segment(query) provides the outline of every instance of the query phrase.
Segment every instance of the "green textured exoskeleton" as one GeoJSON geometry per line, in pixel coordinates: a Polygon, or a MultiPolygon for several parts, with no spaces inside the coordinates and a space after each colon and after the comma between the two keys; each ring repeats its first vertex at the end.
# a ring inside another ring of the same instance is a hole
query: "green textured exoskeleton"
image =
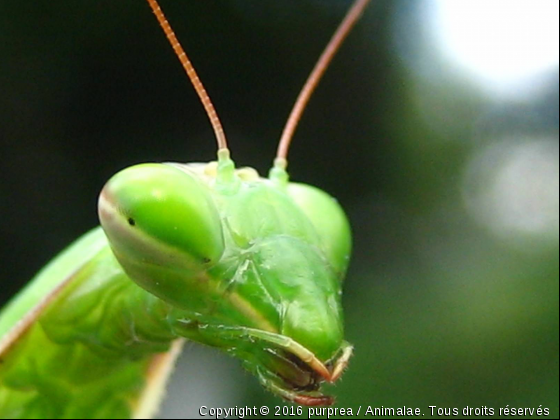
{"type": "MultiPolygon", "coordinates": [[[[269,390],[287,400],[306,405],[327,405],[334,401],[320,391],[322,381],[333,382],[343,373],[353,349],[344,339],[340,291],[351,251],[350,229],[344,211],[331,196],[312,186],[289,182],[284,153],[280,153],[268,178],[261,178],[253,168],[235,169],[218,122],[219,160],[206,164],[141,164],[121,171],[106,184],[100,196],[98,208],[101,226],[80,238],[39,273],[0,313],[0,418],[125,418],[150,416],[158,406],[163,387],[184,338],[223,349],[242,360],[243,365],[269,390]]],[[[194,72],[154,0],[148,0],[187,70],[194,72]]],[[[215,114],[201,85],[194,83],[212,120],[215,114]]],[[[353,10],[355,20],[366,3],[360,0],[353,10]]]]}

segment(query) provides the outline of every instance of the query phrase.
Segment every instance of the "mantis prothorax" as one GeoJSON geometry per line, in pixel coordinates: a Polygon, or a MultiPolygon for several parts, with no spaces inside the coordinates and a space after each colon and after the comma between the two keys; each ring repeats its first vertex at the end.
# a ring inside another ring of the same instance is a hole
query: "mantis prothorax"
{"type": "Polygon", "coordinates": [[[367,0],[356,1],[328,45],[306,83],[287,122],[269,178],[261,178],[253,168],[235,169],[218,116],[192,65],[155,0],[147,0],[202,101],[216,135],[218,146],[217,161],[206,164],[155,163],[141,164],[122,170],[107,182],[100,195],[98,208],[101,226],[84,235],[49,263],[3,310],[0,317],[0,418],[146,418],[156,411],[167,379],[184,338],[217,347],[240,359],[246,369],[254,374],[265,388],[287,400],[304,405],[332,405],[333,398],[321,393],[321,383],[337,381],[351,358],[352,348],[343,338],[341,288],[352,247],[348,220],[338,203],[326,193],[309,185],[290,182],[286,169],[288,148],[296,125],[311,94],[339,46],[367,5],[367,0]]]}

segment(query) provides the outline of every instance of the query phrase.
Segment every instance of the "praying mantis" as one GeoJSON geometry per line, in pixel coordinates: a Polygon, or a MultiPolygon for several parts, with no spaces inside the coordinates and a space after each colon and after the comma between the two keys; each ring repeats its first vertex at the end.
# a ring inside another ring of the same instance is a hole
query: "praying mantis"
{"type": "Polygon", "coordinates": [[[342,208],[331,196],[312,186],[288,181],[287,156],[291,138],[310,96],[338,48],[367,5],[367,0],[356,1],[332,38],[300,94],[279,143],[277,156],[267,178],[261,177],[253,168],[235,168],[220,120],[194,68],[162,12],[156,0],[147,1],[193,85],[211,122],[218,144],[217,161],[205,164],[151,163],[135,165],[116,174],[107,183],[99,196],[98,211],[101,226],[85,234],[56,257],[0,312],[0,418],[144,418],[153,416],[160,404],[166,382],[185,339],[222,349],[241,360],[244,367],[268,390],[286,400],[306,406],[331,405],[335,400],[321,391],[323,382],[335,382],[342,374],[352,355],[352,346],[344,340],[341,300],[341,290],[351,251],[350,226],[342,208]]]}

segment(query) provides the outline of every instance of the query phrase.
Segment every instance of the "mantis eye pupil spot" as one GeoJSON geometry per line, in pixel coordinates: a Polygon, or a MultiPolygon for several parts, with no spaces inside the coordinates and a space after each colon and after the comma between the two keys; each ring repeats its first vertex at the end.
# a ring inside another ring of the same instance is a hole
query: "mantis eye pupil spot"
{"type": "Polygon", "coordinates": [[[135,226],[136,224],[135,220],[133,218],[129,217],[127,220],[129,225],[131,226],[135,226]]]}
{"type": "Polygon", "coordinates": [[[211,259],[207,257],[205,257],[202,259],[203,263],[207,264],[208,263],[212,260],[211,259]]]}

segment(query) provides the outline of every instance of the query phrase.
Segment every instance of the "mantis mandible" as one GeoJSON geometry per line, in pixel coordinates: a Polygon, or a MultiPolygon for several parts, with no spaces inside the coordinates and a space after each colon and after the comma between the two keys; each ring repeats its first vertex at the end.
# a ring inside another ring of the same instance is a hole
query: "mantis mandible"
{"type": "Polygon", "coordinates": [[[335,382],[342,374],[352,354],[352,346],[344,340],[341,301],[341,288],[351,250],[351,233],[344,211],[332,197],[313,186],[288,181],[287,155],[292,135],[311,94],[342,42],[365,8],[368,0],[356,0],[326,48],[296,101],[279,143],[278,152],[268,178],[261,177],[253,168],[236,168],[230,156],[224,131],[207,93],[156,1],[147,0],[200,98],[214,130],[218,144],[217,161],[205,164],[155,163],[140,164],[120,171],[106,183],[99,197],[98,211],[101,225],[80,238],[49,263],[0,313],[0,418],[145,418],[153,415],[159,406],[166,382],[184,339],[216,347],[240,359],[244,367],[256,376],[265,388],[286,400],[308,406],[333,404],[333,398],[320,392],[323,382],[335,382]]]}

